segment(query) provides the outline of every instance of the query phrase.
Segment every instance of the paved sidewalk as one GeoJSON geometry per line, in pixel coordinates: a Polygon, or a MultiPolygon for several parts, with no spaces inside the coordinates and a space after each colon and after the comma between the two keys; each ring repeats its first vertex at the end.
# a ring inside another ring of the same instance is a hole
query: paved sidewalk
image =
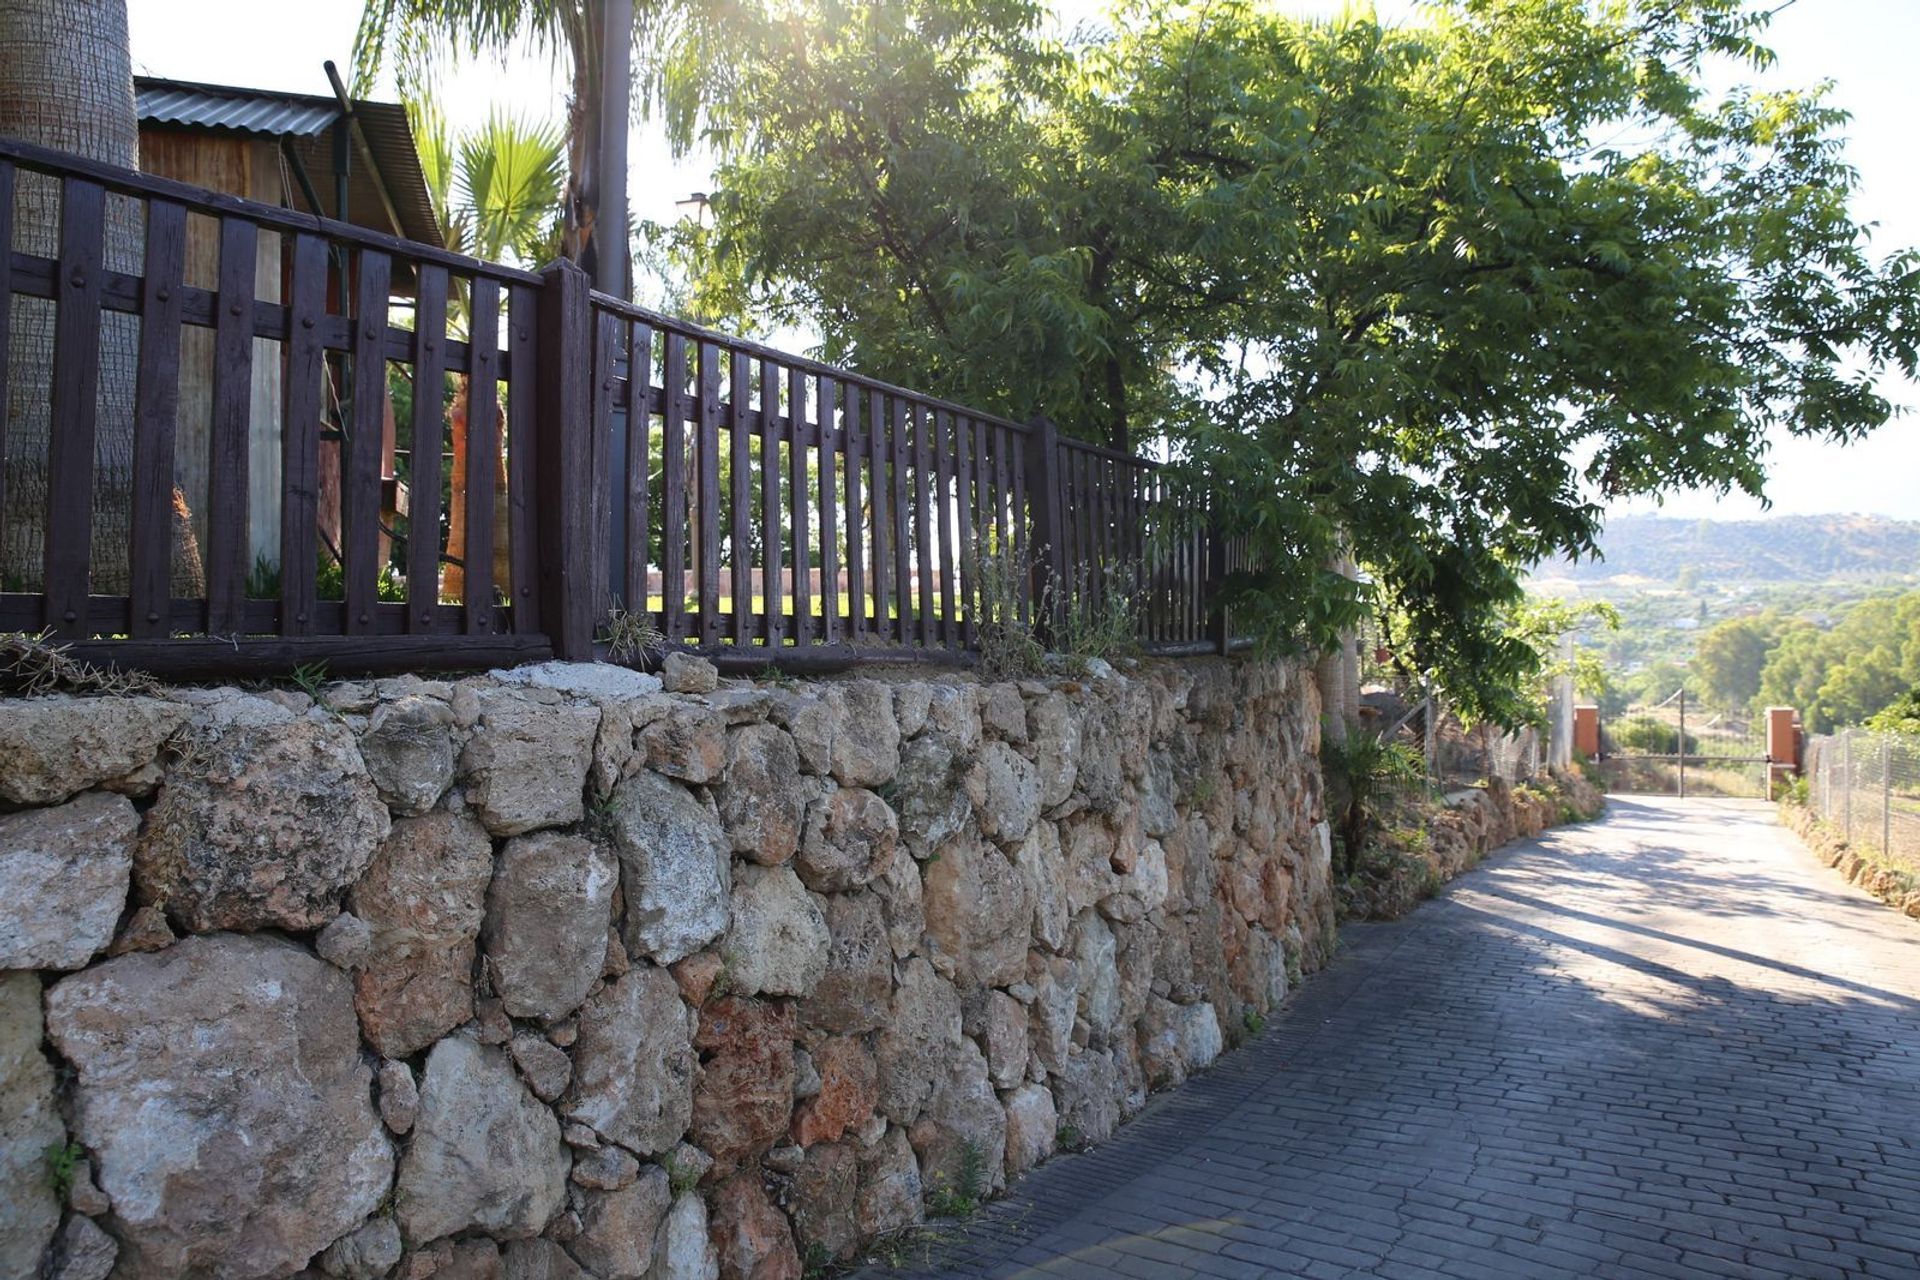
{"type": "Polygon", "coordinates": [[[946,1243],[932,1276],[1313,1277],[1920,1277],[1920,925],[1849,889],[1755,803],[1616,798],[1604,820],[1509,848],[1400,923],[1348,927],[1337,963],[1310,983],[1257,1040],[1181,1090],[1162,1096],[1105,1148],[1050,1162],[946,1243]]]}

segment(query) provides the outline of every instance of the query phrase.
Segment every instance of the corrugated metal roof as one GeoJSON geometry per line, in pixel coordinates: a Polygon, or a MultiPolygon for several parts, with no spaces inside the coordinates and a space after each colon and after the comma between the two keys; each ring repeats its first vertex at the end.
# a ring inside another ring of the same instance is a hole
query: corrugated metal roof
{"type": "Polygon", "coordinates": [[[156,80],[136,77],[136,108],[140,121],[219,129],[273,136],[310,136],[328,130],[341,112],[335,99],[156,80]]]}
{"type": "MultiPolygon", "coordinates": [[[[142,126],[212,130],[285,140],[304,167],[323,203],[320,213],[335,218],[330,131],[340,115],[339,103],[331,96],[307,95],[135,76],[136,111],[142,126]]],[[[410,240],[444,248],[404,107],[399,104],[354,100],[352,105],[401,224],[397,233],[410,240]]],[[[395,233],[356,150],[350,161],[349,221],[382,232],[395,233]]]]}

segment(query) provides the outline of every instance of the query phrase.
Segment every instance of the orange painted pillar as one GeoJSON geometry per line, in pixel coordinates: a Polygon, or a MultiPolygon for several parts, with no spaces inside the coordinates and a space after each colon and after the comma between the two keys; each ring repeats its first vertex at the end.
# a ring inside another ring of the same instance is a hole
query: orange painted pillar
{"type": "Polygon", "coordinates": [[[1576,758],[1595,759],[1599,757],[1601,748],[1599,710],[1598,705],[1588,705],[1574,706],[1573,747],[1576,758]]]}
{"type": "Polygon", "coordinates": [[[1790,707],[1770,707],[1766,710],[1767,742],[1767,756],[1770,763],[1770,772],[1776,777],[1786,774],[1798,774],[1801,768],[1801,736],[1797,711],[1790,707]]]}

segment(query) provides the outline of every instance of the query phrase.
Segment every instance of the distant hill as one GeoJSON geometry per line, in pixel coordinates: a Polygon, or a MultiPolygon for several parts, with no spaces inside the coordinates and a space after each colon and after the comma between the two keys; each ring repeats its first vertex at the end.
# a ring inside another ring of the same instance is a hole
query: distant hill
{"type": "Polygon", "coordinates": [[[1851,579],[1920,580],[1920,523],[1857,515],[1826,515],[1743,521],[1688,520],[1657,516],[1622,516],[1609,520],[1599,541],[1604,560],[1541,565],[1536,578],[1595,585],[1625,578],[1675,584],[1685,575],[1689,580],[1725,583],[1819,583],[1851,579]]]}

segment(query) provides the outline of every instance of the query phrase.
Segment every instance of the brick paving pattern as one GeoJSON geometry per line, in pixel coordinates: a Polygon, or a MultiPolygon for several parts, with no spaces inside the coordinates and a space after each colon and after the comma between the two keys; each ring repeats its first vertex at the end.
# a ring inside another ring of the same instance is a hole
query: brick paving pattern
{"type": "Polygon", "coordinates": [[[1518,1277],[1920,1277],[1920,925],[1857,893],[1816,862],[1756,803],[1616,798],[1604,820],[1508,848],[1400,923],[1347,927],[1339,956],[1253,1042],[1183,1089],[1160,1097],[1103,1149],[1049,1162],[1002,1200],[913,1255],[918,1275],[965,1277],[1518,1277]]]}

